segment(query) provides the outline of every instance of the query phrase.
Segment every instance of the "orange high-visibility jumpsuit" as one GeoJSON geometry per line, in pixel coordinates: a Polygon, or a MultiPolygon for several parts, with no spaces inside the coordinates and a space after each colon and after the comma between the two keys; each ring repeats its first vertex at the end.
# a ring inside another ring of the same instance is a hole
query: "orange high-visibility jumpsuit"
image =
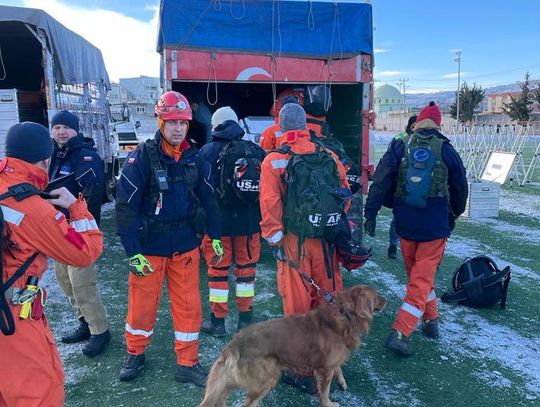
{"type": "MultiPolygon", "coordinates": [[[[78,267],[84,267],[95,262],[102,252],[103,238],[94,219],[88,210],[84,201],[80,197],[69,209],[71,226],[63,215],[48,202],[37,196],[33,196],[18,202],[13,197],[1,201],[4,217],[3,278],[4,282],[17,271],[22,264],[35,253],[39,253],[24,274],[12,286],[23,289],[29,276],[41,277],[47,267],[47,257],[78,267]]],[[[22,306],[12,304],[11,299],[7,297],[15,323],[15,334],[8,336],[0,335],[0,407],[37,407],[50,406],[59,407],[64,405],[64,372],[54,339],[45,317],[38,320],[20,320],[18,316],[22,306]]],[[[48,177],[44,171],[36,166],[14,158],[7,158],[0,162],[0,194],[6,192],[8,186],[28,181],[42,190],[47,183],[48,177]]]]}
{"type": "Polygon", "coordinates": [[[255,284],[256,266],[260,257],[260,233],[255,233],[249,236],[245,235],[241,236],[222,236],[222,243],[224,251],[223,257],[220,263],[216,265],[212,265],[212,259],[215,255],[211,244],[211,240],[207,235],[203,241],[202,247],[203,255],[208,265],[209,289],[209,297],[211,309],[214,315],[218,318],[224,318],[228,313],[228,297],[229,293],[228,272],[234,261],[234,274],[236,278],[236,301],[239,312],[247,312],[251,310],[255,293],[255,284]]]}
{"type": "Polygon", "coordinates": [[[170,257],[145,255],[154,268],[154,272],[144,277],[138,277],[130,272],[129,279],[129,291],[128,312],[125,329],[125,333],[128,353],[136,355],[143,354],[151,341],[160,301],[164,279],[166,278],[170,301],[175,335],[174,347],[178,365],[191,366],[198,361],[198,334],[202,320],[202,308],[199,289],[199,249],[197,248],[185,253],[175,253],[170,257]]]}
{"type": "Polygon", "coordinates": [[[433,320],[438,318],[438,308],[436,295],[434,290],[435,286],[435,275],[438,267],[443,258],[446,242],[446,238],[423,242],[418,242],[400,238],[400,245],[404,260],[409,281],[407,285],[407,291],[401,307],[398,312],[397,317],[393,325],[393,329],[398,331],[406,336],[410,336],[421,318],[425,320],[433,320]]]}
{"type": "MultiPolygon", "coordinates": [[[[284,200],[286,196],[286,187],[283,176],[289,159],[287,155],[274,152],[269,154],[264,160],[261,168],[260,201],[262,219],[261,224],[262,236],[272,245],[282,245],[288,258],[300,264],[300,269],[311,277],[319,287],[323,288],[330,292],[335,292],[342,289],[342,280],[335,254],[328,250],[333,268],[333,277],[327,275],[325,264],[322,240],[307,238],[303,243],[301,259],[298,250],[298,237],[291,233],[284,234],[283,216],[284,200]]],[[[288,316],[297,313],[304,313],[318,304],[321,300],[311,286],[303,280],[299,272],[286,263],[278,261],[278,290],[283,299],[284,315],[288,316]]],[[[290,131],[284,134],[281,139],[281,144],[288,143],[293,152],[298,154],[315,152],[316,145],[309,141],[310,136],[308,131],[290,131]]],[[[345,170],[336,155],[331,153],[336,162],[342,187],[348,188],[345,170]]],[[[350,206],[350,202],[346,205],[346,211],[350,206]]]]}

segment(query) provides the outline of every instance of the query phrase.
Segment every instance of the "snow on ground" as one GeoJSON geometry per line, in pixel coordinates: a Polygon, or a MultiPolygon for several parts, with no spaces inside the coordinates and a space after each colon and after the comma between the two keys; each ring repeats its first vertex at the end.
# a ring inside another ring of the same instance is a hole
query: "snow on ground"
{"type": "MultiPolygon", "coordinates": [[[[476,240],[466,238],[459,236],[452,236],[449,240],[446,248],[445,255],[451,255],[461,259],[483,254],[490,256],[500,268],[510,265],[512,270],[512,277],[520,281],[521,278],[526,278],[540,283],[540,275],[534,270],[527,268],[520,267],[503,259],[501,253],[484,243],[479,242],[476,240]]],[[[529,283],[524,281],[525,284],[529,283]]]]}
{"type": "Polygon", "coordinates": [[[538,196],[522,193],[514,189],[501,189],[499,209],[504,209],[514,213],[525,215],[536,219],[540,219],[540,203],[538,200],[538,196]]]}
{"type": "MultiPolygon", "coordinates": [[[[525,378],[526,388],[530,393],[528,397],[540,398],[540,338],[530,339],[507,327],[488,321],[477,314],[477,310],[471,308],[450,306],[440,302],[443,319],[440,327],[441,335],[438,346],[442,349],[447,349],[451,350],[452,357],[459,356],[481,360],[492,360],[525,378]],[[476,335],[470,335],[473,331],[476,335]]],[[[353,272],[368,278],[370,283],[378,287],[383,295],[403,298],[405,294],[405,285],[392,274],[386,272],[378,265],[370,260],[361,270],[353,272]]],[[[487,385],[492,385],[491,376],[482,374],[478,375],[480,380],[485,380],[487,385]]]]}

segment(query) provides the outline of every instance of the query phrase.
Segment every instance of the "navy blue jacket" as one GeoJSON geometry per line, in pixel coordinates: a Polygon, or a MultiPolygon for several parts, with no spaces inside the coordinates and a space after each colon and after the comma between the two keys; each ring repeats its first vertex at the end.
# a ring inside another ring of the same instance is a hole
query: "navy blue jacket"
{"type": "Polygon", "coordinates": [[[441,153],[443,162],[448,167],[448,179],[449,197],[435,198],[428,198],[427,206],[423,209],[414,208],[406,205],[403,199],[394,198],[398,175],[398,170],[406,151],[405,145],[402,139],[394,139],[379,163],[373,177],[373,182],[370,187],[364,210],[365,219],[374,219],[383,204],[391,201],[396,222],[396,231],[399,236],[411,241],[428,241],[448,237],[458,216],[464,212],[468,193],[468,186],[465,169],[459,155],[451,145],[448,139],[436,129],[424,130],[424,132],[431,132],[446,141],[443,145],[441,153]]]}
{"type": "Polygon", "coordinates": [[[210,179],[211,171],[210,165],[201,157],[199,152],[185,141],[185,148],[178,162],[164,153],[161,147],[161,134],[159,130],[155,135],[159,160],[169,179],[169,189],[162,193],[161,207],[157,212],[155,205],[150,199],[151,179],[155,175],[146,156],[140,146],[129,155],[123,167],[120,179],[117,186],[116,206],[117,222],[117,231],[128,257],[138,254],[168,257],[177,252],[184,253],[192,250],[201,244],[201,240],[197,235],[192,223],[195,205],[193,197],[184,178],[186,174],[185,167],[197,165],[199,175],[192,191],[206,212],[206,231],[212,239],[221,239],[220,214],[210,179]],[[167,226],[168,230],[157,231],[147,225],[148,213],[159,212],[153,219],[167,226]]]}
{"type": "MultiPolygon", "coordinates": [[[[228,208],[221,207],[222,221],[222,230],[223,236],[248,236],[252,234],[260,232],[261,211],[258,203],[253,205],[241,204],[232,210],[228,208]]],[[[212,184],[215,188],[218,184],[217,163],[221,151],[225,145],[234,140],[238,140],[242,138],[244,134],[243,130],[235,121],[227,121],[212,131],[212,141],[201,148],[200,152],[204,157],[212,166],[212,184]]],[[[260,152],[260,161],[262,162],[265,156],[264,150],[258,146],[254,144],[260,152]]]]}
{"type": "MultiPolygon", "coordinates": [[[[76,183],[71,183],[66,186],[75,197],[82,193],[87,203],[88,208],[98,224],[100,223],[101,205],[103,201],[104,191],[105,185],[104,164],[94,146],[94,141],[90,138],[86,138],[80,133],[71,139],[61,148],[54,141],[54,152],[51,158],[51,163],[49,169],[49,179],[52,181],[67,174],[74,172],[76,183]]],[[[66,216],[69,217],[69,213],[65,211],[66,216]]]]}

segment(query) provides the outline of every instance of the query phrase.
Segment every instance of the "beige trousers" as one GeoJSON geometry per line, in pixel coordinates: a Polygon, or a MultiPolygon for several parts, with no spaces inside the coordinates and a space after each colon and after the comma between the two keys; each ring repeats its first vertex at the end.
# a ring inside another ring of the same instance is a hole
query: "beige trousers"
{"type": "Polygon", "coordinates": [[[103,306],[97,288],[97,274],[93,264],[89,266],[80,268],[67,265],[55,261],[55,268],[57,280],[62,290],[68,298],[70,303],[74,307],[77,319],[84,317],[89,326],[90,331],[92,335],[96,335],[101,334],[108,330],[108,323],[104,307],[103,306]]]}

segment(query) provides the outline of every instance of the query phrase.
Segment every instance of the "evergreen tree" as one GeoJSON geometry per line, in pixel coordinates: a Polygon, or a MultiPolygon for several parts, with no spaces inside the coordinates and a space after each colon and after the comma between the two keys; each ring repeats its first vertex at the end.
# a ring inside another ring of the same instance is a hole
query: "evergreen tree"
{"type": "MultiPolygon", "coordinates": [[[[470,88],[465,81],[459,92],[460,116],[460,122],[471,122],[473,119],[474,112],[485,97],[485,90],[481,86],[477,86],[476,83],[470,88]]],[[[452,118],[456,119],[457,111],[457,91],[456,93],[456,101],[450,107],[450,113],[452,118]]]]}
{"type": "Polygon", "coordinates": [[[540,104],[540,83],[538,83],[538,87],[534,90],[533,96],[533,100],[539,104],[540,104]]]}
{"type": "Polygon", "coordinates": [[[521,91],[520,95],[516,97],[510,96],[512,102],[504,103],[503,109],[509,117],[513,120],[520,122],[528,122],[531,117],[533,98],[534,97],[533,92],[530,88],[530,82],[529,84],[530,75],[528,71],[525,75],[525,79],[523,83],[520,83],[521,91]]]}

